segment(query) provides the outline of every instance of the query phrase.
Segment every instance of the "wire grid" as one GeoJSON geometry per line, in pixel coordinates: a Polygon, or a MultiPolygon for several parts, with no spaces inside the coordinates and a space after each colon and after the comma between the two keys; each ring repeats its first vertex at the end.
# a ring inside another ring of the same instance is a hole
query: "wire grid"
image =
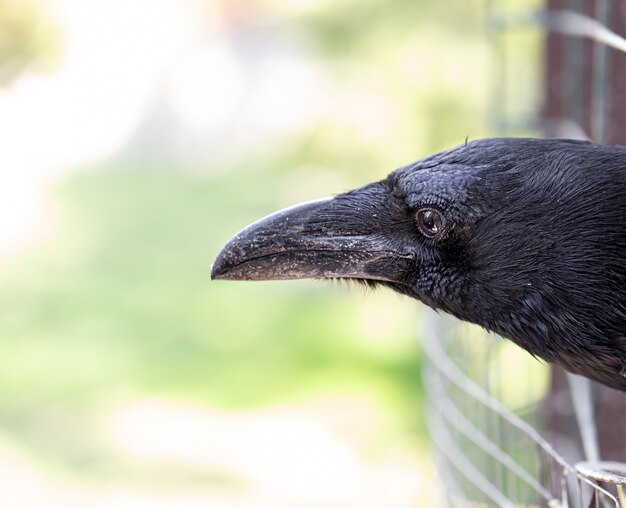
{"type": "Polygon", "coordinates": [[[508,366],[499,361],[492,361],[502,338],[484,332],[482,337],[466,337],[468,327],[451,318],[437,315],[431,311],[427,311],[423,345],[427,360],[424,371],[424,379],[427,396],[426,421],[435,448],[444,497],[448,506],[457,507],[517,506],[574,507],[620,507],[618,497],[584,477],[558,453],[535,429],[540,421],[540,403],[524,407],[516,413],[508,409],[497,397],[497,387],[502,385],[502,381],[525,384],[527,379],[513,380],[507,378],[508,366]]]}
{"type": "MultiPolygon", "coordinates": [[[[545,119],[549,121],[556,121],[557,125],[548,126],[555,134],[568,135],[601,143],[607,141],[611,109],[619,106],[614,104],[611,61],[609,57],[609,50],[626,53],[626,39],[610,29],[614,16],[619,16],[617,11],[618,5],[611,0],[596,0],[593,4],[593,18],[578,11],[584,8],[583,0],[571,0],[569,4],[570,9],[539,11],[533,18],[544,31],[567,36],[570,49],[566,53],[566,67],[568,75],[575,82],[573,93],[569,94],[564,112],[568,118],[554,119],[545,119]],[[584,68],[584,49],[581,43],[582,38],[593,42],[593,53],[590,60],[591,67],[589,79],[584,68]],[[585,106],[584,87],[587,79],[592,102],[585,106]],[[589,122],[584,120],[588,114],[589,122]],[[588,124],[587,130],[582,126],[588,124]]],[[[617,139],[624,139],[619,134],[617,139]]]]}
{"type": "Polygon", "coordinates": [[[546,0],[546,6],[561,4],[561,9],[527,10],[512,11],[503,8],[501,3],[494,0],[486,0],[486,31],[492,50],[496,74],[492,91],[491,124],[501,135],[532,130],[545,130],[552,136],[591,140],[601,143],[612,137],[624,144],[623,132],[614,132],[609,137],[610,119],[616,108],[623,106],[615,102],[613,86],[623,87],[612,82],[614,71],[609,55],[611,50],[626,54],[626,39],[610,28],[618,14],[619,3],[613,0],[593,0],[593,17],[582,12],[589,2],[585,0],[569,0],[559,3],[546,0]],[[507,98],[506,90],[513,85],[507,77],[507,68],[516,68],[516,62],[509,59],[502,35],[521,32],[552,33],[567,36],[566,50],[561,57],[565,59],[562,76],[552,75],[550,70],[546,71],[549,79],[567,79],[570,90],[566,97],[563,110],[555,118],[545,111],[540,121],[536,114],[527,112],[521,116],[510,114],[511,98],[507,98]],[[590,71],[584,66],[585,56],[584,40],[594,43],[590,71]],[[586,99],[586,86],[591,97],[590,104],[586,99]]]}
{"type": "MultiPolygon", "coordinates": [[[[426,358],[424,380],[427,396],[426,419],[436,453],[444,497],[448,506],[458,507],[509,506],[584,507],[620,507],[616,495],[581,475],[541,434],[541,402],[528,394],[529,405],[514,412],[507,408],[499,395],[503,381],[517,383],[522,390],[530,382],[522,375],[512,381],[510,366],[494,360],[502,339],[486,333],[481,337],[467,337],[468,327],[451,318],[441,317],[428,309],[425,320],[424,347],[426,358]]],[[[610,30],[609,0],[596,0],[595,19],[581,13],[583,0],[571,0],[567,5],[571,10],[549,10],[505,18],[498,2],[487,2],[487,27],[499,73],[495,83],[492,118],[497,130],[506,135],[514,127],[537,128],[536,118],[511,119],[507,113],[505,67],[509,65],[499,34],[518,28],[531,28],[568,35],[570,47],[566,64],[576,84],[585,79],[581,65],[581,39],[595,41],[590,91],[593,101],[585,106],[581,90],[571,96],[561,118],[543,117],[542,123],[560,136],[605,141],[610,110],[607,89],[610,85],[611,70],[607,57],[608,48],[626,53],[626,40],[610,30]],[[591,117],[587,128],[583,127],[585,115],[591,117]]]]}

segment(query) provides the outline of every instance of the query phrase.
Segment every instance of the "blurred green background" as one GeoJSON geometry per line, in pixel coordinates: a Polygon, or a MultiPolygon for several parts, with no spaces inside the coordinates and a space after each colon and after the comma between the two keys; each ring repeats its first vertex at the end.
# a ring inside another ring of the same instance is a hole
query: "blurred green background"
{"type": "MultiPolygon", "coordinates": [[[[488,2],[477,0],[368,0],[339,2],[294,0],[84,2],[0,0],[0,128],[5,146],[0,151],[0,476],[0,506],[428,506],[436,496],[421,410],[419,305],[389,293],[320,282],[227,283],[209,281],[210,263],[224,242],[244,225],[283,206],[336,193],[382,177],[395,168],[433,152],[498,132],[499,118],[530,116],[539,99],[541,37],[533,30],[513,30],[505,36],[495,35],[488,2]]],[[[500,1],[495,12],[503,18],[540,6],[540,1],[500,1]]]]}

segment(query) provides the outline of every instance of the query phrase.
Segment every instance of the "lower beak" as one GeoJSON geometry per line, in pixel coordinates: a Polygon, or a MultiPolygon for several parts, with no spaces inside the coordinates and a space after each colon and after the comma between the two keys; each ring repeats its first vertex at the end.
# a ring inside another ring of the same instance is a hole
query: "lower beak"
{"type": "Polygon", "coordinates": [[[213,265],[211,275],[212,279],[249,280],[266,280],[316,278],[351,278],[376,280],[401,283],[414,258],[414,254],[410,252],[394,237],[392,227],[385,227],[385,214],[389,212],[389,195],[378,182],[337,197],[302,204],[280,211],[249,226],[232,238],[219,253],[213,265]]]}

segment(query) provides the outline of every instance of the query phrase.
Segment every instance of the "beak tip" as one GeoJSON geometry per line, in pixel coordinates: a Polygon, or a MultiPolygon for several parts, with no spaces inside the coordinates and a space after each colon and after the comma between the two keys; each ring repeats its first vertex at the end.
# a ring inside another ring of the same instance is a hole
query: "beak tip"
{"type": "Polygon", "coordinates": [[[211,280],[222,280],[225,278],[222,273],[212,268],[210,276],[211,280]]]}
{"type": "Polygon", "coordinates": [[[222,270],[216,269],[216,265],[214,264],[211,270],[211,272],[210,276],[211,280],[221,280],[223,275],[221,271],[222,270]]]}
{"type": "Polygon", "coordinates": [[[216,258],[211,268],[211,275],[210,273],[211,280],[222,280],[229,279],[228,274],[231,267],[230,264],[225,261],[221,252],[216,258]]]}

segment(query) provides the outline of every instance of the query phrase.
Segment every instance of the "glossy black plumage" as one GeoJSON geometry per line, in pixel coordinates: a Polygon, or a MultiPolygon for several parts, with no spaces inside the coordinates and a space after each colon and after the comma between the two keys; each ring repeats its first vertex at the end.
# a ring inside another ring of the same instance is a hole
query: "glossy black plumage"
{"type": "Polygon", "coordinates": [[[384,285],[509,338],[534,355],[612,387],[626,390],[626,148],[575,141],[512,138],[480,140],[431,156],[393,172],[386,179],[329,199],[295,208],[252,225],[232,239],[217,257],[212,274],[214,278],[251,279],[349,277],[384,285]],[[445,230],[436,238],[427,238],[418,227],[415,214],[424,209],[436,211],[445,219],[445,230]]]}

